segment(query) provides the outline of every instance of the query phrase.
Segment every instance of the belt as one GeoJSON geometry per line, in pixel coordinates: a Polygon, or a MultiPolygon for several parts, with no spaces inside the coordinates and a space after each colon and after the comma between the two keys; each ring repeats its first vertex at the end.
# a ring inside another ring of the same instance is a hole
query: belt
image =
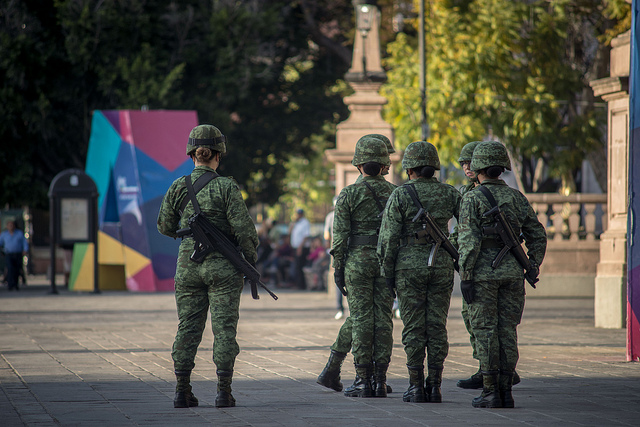
{"type": "Polygon", "coordinates": [[[481,249],[501,249],[505,246],[503,243],[496,240],[490,239],[483,239],[481,243],[481,249]]]}
{"type": "Polygon", "coordinates": [[[378,235],[353,235],[349,237],[349,247],[367,245],[376,246],[378,241],[378,235]]]}
{"type": "Polygon", "coordinates": [[[400,245],[402,246],[413,245],[424,245],[431,244],[434,242],[427,236],[425,235],[418,238],[414,236],[410,236],[404,237],[400,239],[400,245]]]}

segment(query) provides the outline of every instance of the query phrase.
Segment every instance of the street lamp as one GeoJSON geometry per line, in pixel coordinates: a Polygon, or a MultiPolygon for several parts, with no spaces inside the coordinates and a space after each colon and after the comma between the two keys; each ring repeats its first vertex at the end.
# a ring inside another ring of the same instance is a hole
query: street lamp
{"type": "Polygon", "coordinates": [[[366,68],[366,38],[370,29],[371,31],[372,22],[376,8],[374,6],[367,4],[362,4],[357,6],[357,29],[359,30],[362,37],[362,54],[363,76],[363,80],[368,80],[366,68]]]}

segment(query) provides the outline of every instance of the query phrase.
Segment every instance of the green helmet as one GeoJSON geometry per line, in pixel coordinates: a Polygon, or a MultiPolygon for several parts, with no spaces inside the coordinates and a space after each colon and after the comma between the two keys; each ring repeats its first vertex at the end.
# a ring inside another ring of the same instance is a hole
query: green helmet
{"type": "Polygon", "coordinates": [[[487,142],[482,142],[475,148],[470,166],[470,170],[477,171],[482,170],[494,166],[498,166],[506,168],[507,170],[511,170],[510,160],[506,148],[502,143],[495,141],[485,141],[487,142]]]}
{"type": "Polygon", "coordinates": [[[357,166],[369,162],[375,162],[384,165],[390,165],[390,161],[388,152],[386,146],[383,141],[369,135],[367,135],[360,138],[356,144],[354,156],[352,161],[352,165],[357,166]]]}
{"type": "Polygon", "coordinates": [[[475,149],[477,145],[481,143],[481,141],[473,141],[475,142],[470,142],[463,146],[458,161],[460,163],[467,162],[471,162],[473,155],[474,149],[475,149]]]}
{"type": "Polygon", "coordinates": [[[226,153],[226,138],[219,129],[212,125],[198,125],[190,131],[188,143],[186,149],[186,153],[188,156],[195,152],[198,147],[206,147],[223,154],[226,153]]]}
{"type": "Polygon", "coordinates": [[[396,151],[393,146],[391,142],[387,136],[380,134],[370,134],[366,136],[369,136],[382,140],[385,144],[387,148],[389,154],[393,154],[396,151]]]}
{"type": "Polygon", "coordinates": [[[430,166],[437,170],[440,170],[440,163],[436,147],[430,143],[425,141],[417,141],[419,142],[414,142],[408,145],[404,152],[404,155],[402,161],[402,168],[406,170],[424,166],[430,166]]]}

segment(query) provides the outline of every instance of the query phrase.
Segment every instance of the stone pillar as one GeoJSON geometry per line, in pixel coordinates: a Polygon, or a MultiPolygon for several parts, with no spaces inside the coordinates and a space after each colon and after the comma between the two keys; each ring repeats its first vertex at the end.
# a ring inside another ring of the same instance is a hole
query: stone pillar
{"type": "MultiPolygon", "coordinates": [[[[326,151],[327,159],[335,164],[335,194],[338,195],[343,188],[355,182],[360,173],[351,163],[355,149],[356,142],[364,135],[373,133],[387,136],[393,145],[394,141],[393,127],[383,120],[381,112],[388,100],[379,94],[380,87],[386,80],[386,74],[381,66],[379,33],[380,15],[378,9],[373,6],[367,5],[375,9],[370,22],[371,26],[364,37],[361,31],[356,31],[352,61],[352,65],[344,78],[354,90],[354,94],[345,97],[344,101],[350,111],[348,119],[338,124],[336,134],[336,148],[326,151]]],[[[337,291],[334,281],[332,268],[330,269],[327,282],[329,298],[334,299],[337,291]]],[[[386,178],[389,182],[399,183],[401,178],[395,174],[393,164],[386,178]]],[[[391,155],[392,164],[401,160],[401,152],[397,151],[391,155]]],[[[357,16],[360,2],[354,2],[357,16]]]]}
{"type": "MultiPolygon", "coordinates": [[[[337,125],[336,140],[336,148],[326,152],[327,159],[335,164],[336,196],[346,186],[354,183],[359,175],[358,171],[351,163],[355,149],[355,145],[359,138],[367,134],[375,133],[387,136],[393,144],[394,140],[393,130],[390,124],[383,120],[381,112],[387,100],[379,94],[380,87],[386,80],[386,74],[381,66],[379,33],[380,13],[374,6],[367,5],[376,12],[371,15],[370,28],[365,35],[360,31],[356,31],[353,54],[352,65],[345,77],[355,93],[349,96],[345,97],[344,101],[350,111],[349,118],[337,125]]],[[[392,168],[386,178],[393,183],[399,179],[395,174],[392,168]]],[[[401,160],[401,153],[397,151],[390,156],[393,163],[401,160]]],[[[356,4],[356,16],[361,5],[356,4]]]]}
{"type": "Polygon", "coordinates": [[[627,223],[629,140],[629,91],[630,47],[630,32],[626,32],[613,40],[610,61],[610,77],[592,81],[590,84],[596,96],[600,96],[608,103],[608,122],[607,145],[608,168],[607,173],[607,209],[606,216],[607,224],[606,231],[601,235],[600,250],[600,260],[597,266],[597,275],[595,281],[595,326],[603,328],[624,328],[626,323],[627,249],[627,223]]]}

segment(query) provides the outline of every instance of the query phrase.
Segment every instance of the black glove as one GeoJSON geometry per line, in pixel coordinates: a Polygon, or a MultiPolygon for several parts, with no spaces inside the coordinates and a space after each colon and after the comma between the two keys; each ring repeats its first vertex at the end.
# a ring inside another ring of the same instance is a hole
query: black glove
{"type": "Polygon", "coordinates": [[[386,284],[392,297],[395,299],[396,297],[396,291],[395,278],[386,278],[386,284]]]}
{"type": "Polygon", "coordinates": [[[467,304],[471,304],[473,301],[475,294],[474,284],[473,281],[467,280],[463,280],[465,281],[461,281],[460,286],[462,294],[464,299],[467,304]]]}
{"type": "Polygon", "coordinates": [[[347,296],[347,291],[345,287],[344,269],[336,269],[334,273],[334,276],[336,285],[340,291],[344,296],[347,296]]]}
{"type": "Polygon", "coordinates": [[[535,284],[539,281],[538,277],[539,273],[539,268],[536,264],[532,262],[531,264],[531,268],[527,271],[525,271],[524,277],[534,289],[536,288],[535,284]]]}

